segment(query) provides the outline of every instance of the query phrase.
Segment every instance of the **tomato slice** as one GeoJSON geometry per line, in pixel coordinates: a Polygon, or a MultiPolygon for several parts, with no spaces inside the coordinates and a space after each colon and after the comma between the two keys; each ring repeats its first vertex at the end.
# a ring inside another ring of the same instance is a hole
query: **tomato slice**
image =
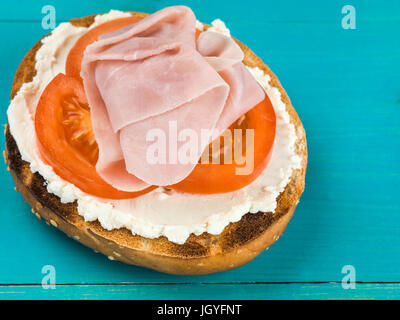
{"type": "MultiPolygon", "coordinates": [[[[177,184],[168,187],[177,191],[199,194],[209,194],[230,192],[241,189],[256,179],[267,165],[271,157],[273,145],[275,137],[276,123],[276,116],[272,105],[267,95],[265,99],[236,121],[229,129],[231,133],[229,136],[235,137],[234,130],[240,128],[243,135],[240,145],[236,146],[237,141],[232,140],[227,142],[233,144],[224,149],[224,138],[220,138],[219,144],[221,147],[217,152],[220,150],[220,160],[216,163],[206,163],[202,162],[197,165],[187,178],[177,184]],[[253,129],[254,138],[252,143],[246,144],[245,129],[253,129]],[[235,157],[235,148],[238,148],[242,145],[242,157],[235,157]],[[224,161],[224,150],[230,152],[229,161],[224,161]],[[249,161],[253,161],[253,166],[248,162],[249,168],[245,170],[246,162],[246,157],[249,161]]],[[[210,144],[208,152],[211,161],[214,148],[213,144],[210,144]]]]}
{"type": "Polygon", "coordinates": [[[35,127],[40,153],[45,162],[52,166],[56,174],[73,184],[86,193],[103,198],[116,199],[134,198],[153,190],[154,186],[138,192],[126,192],[116,189],[104,181],[98,174],[95,167],[98,156],[98,148],[91,125],[89,108],[82,85],[77,79],[59,73],[47,86],[41,96],[35,113],[35,127]]]}
{"type": "MultiPolygon", "coordinates": [[[[96,41],[97,41],[100,36],[106,33],[112,32],[137,22],[143,19],[142,17],[127,17],[113,20],[100,25],[90,30],[78,39],[76,43],[69,53],[66,62],[66,75],[78,79],[82,82],[80,75],[81,69],[81,65],[83,57],[84,52],[87,46],[96,41]]],[[[196,40],[201,32],[196,28],[196,40]]]]}

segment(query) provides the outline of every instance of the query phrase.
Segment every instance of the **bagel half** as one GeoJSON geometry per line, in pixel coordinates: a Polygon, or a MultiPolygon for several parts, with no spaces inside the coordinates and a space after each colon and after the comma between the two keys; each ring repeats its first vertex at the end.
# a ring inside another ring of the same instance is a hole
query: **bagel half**
{"type": "MultiPolygon", "coordinates": [[[[244,52],[245,56],[244,63],[251,67],[258,67],[271,77],[271,85],[279,89],[281,96],[296,130],[297,139],[295,149],[297,154],[302,158],[301,169],[294,170],[288,184],[277,200],[277,207],[274,213],[270,212],[246,213],[239,222],[231,223],[218,236],[205,233],[198,236],[192,234],[183,245],[176,244],[163,237],[152,239],[133,234],[126,228],[109,231],[102,228],[99,222],[86,222],[78,213],[76,203],[61,203],[59,197],[47,191],[44,178],[40,174],[31,172],[29,163],[22,160],[18,147],[7,125],[5,130],[6,140],[5,160],[16,186],[16,190],[22,194],[23,198],[32,208],[37,217],[58,228],[69,236],[94,250],[102,253],[112,260],[118,260],[133,265],[142,266],[166,273],[185,275],[199,275],[232,269],[247,263],[275,242],[283,232],[292,216],[304,188],[307,159],[307,149],[304,128],[286,93],[277,78],[265,64],[245,45],[236,40],[244,52]]],[[[17,70],[12,84],[11,99],[16,95],[23,83],[30,82],[35,75],[35,57],[37,50],[42,46],[39,40],[26,55],[17,70]]],[[[73,25],[88,27],[94,22],[95,15],[70,20],[73,25]]],[[[145,16],[148,14],[132,12],[135,16],[145,16]]]]}

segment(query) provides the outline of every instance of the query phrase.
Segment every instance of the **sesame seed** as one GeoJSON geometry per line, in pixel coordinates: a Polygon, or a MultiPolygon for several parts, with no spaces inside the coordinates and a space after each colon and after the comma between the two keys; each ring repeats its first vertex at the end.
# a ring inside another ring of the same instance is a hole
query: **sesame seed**
{"type": "Polygon", "coordinates": [[[7,151],[5,150],[3,150],[3,155],[5,163],[6,164],[8,164],[7,155],[7,151]]]}

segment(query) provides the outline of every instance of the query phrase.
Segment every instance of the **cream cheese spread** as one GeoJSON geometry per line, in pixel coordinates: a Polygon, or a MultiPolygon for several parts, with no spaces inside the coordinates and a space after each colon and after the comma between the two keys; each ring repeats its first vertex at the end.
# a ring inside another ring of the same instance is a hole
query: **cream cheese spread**
{"type": "MultiPolygon", "coordinates": [[[[183,244],[192,232],[197,236],[205,232],[212,234],[220,234],[229,223],[239,221],[245,213],[274,212],[277,205],[277,198],[289,182],[293,170],[301,167],[301,158],[295,151],[296,133],[278,89],[270,85],[270,77],[258,68],[248,68],[255,78],[265,90],[271,101],[277,116],[275,143],[271,159],[267,167],[257,179],[249,185],[237,191],[223,194],[205,195],[197,195],[177,192],[160,187],[140,197],[124,200],[109,200],[99,198],[86,194],[72,184],[64,180],[54,173],[53,169],[41,160],[36,143],[36,137],[33,118],[38,101],[47,84],[59,73],[65,73],[65,63],[68,53],[78,39],[88,30],[102,23],[119,18],[129,16],[129,13],[113,10],[106,14],[96,16],[95,21],[89,28],[76,27],[69,23],[62,23],[48,36],[42,40],[42,45],[36,55],[36,75],[32,81],[23,85],[11,102],[7,112],[10,129],[19,149],[22,159],[30,163],[31,171],[39,173],[45,179],[48,192],[57,195],[63,203],[67,203],[77,201],[78,213],[87,221],[99,221],[104,229],[110,230],[125,227],[135,234],[150,238],[165,236],[172,242],[183,244]]],[[[219,18],[213,22],[209,30],[230,36],[230,32],[219,18]]],[[[197,26],[201,30],[204,26],[198,21],[197,26]]]]}

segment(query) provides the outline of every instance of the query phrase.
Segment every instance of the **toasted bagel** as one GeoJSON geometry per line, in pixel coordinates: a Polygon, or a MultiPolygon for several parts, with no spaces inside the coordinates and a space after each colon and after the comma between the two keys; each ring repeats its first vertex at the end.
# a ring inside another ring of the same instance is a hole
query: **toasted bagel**
{"type": "MultiPolygon", "coordinates": [[[[198,236],[192,234],[182,246],[172,242],[165,237],[151,239],[133,234],[125,228],[108,231],[101,226],[99,222],[86,222],[78,213],[76,203],[62,203],[59,197],[47,191],[44,178],[38,173],[32,173],[29,163],[21,159],[20,152],[7,124],[5,132],[6,140],[5,160],[8,165],[17,190],[31,207],[33,212],[48,223],[60,229],[70,237],[95,250],[102,253],[112,260],[118,260],[133,265],[142,266],[170,274],[193,275],[212,273],[236,268],[248,262],[274,243],[283,232],[292,216],[304,188],[307,159],[307,149],[304,128],[286,93],[277,78],[265,64],[245,45],[236,40],[244,52],[245,56],[244,63],[251,67],[258,67],[271,77],[270,84],[279,90],[296,131],[297,138],[295,148],[296,152],[302,159],[301,168],[293,171],[290,181],[283,192],[279,195],[275,212],[246,213],[239,222],[231,223],[218,236],[205,233],[198,236]]],[[[31,81],[35,75],[35,54],[41,46],[41,40],[30,49],[17,69],[12,86],[11,99],[15,96],[23,84],[31,81]]],[[[93,23],[95,15],[71,20],[72,25],[88,27],[93,23]]],[[[132,15],[143,16],[148,14],[132,12],[132,15]]]]}

